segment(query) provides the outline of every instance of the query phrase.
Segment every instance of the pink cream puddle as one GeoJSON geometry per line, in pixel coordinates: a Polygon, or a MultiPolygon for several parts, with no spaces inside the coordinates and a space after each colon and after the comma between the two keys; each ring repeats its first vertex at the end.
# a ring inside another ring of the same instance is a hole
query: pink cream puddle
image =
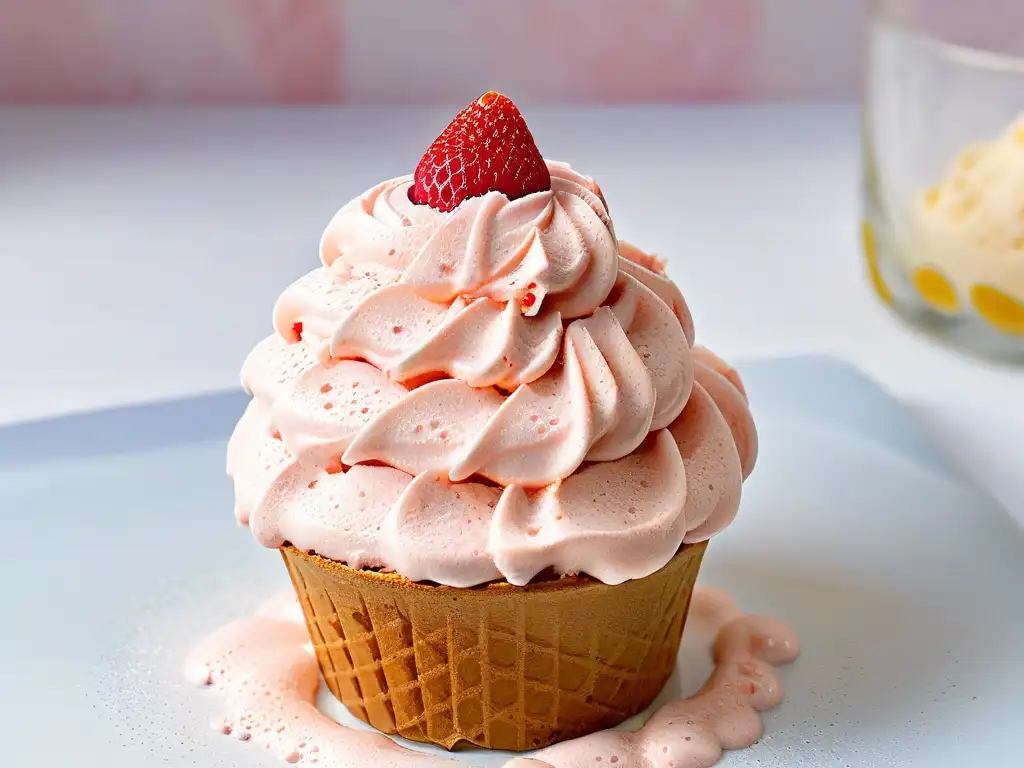
{"type": "MultiPolygon", "coordinates": [[[[185,661],[186,677],[198,685],[209,686],[223,699],[225,715],[211,723],[216,730],[271,750],[287,762],[343,768],[391,768],[454,765],[456,759],[421,753],[405,748],[383,734],[350,729],[321,714],[315,705],[320,675],[298,604],[290,591],[270,599],[253,617],[230,623],[203,640],[185,661]]],[[[742,749],[755,743],[764,732],[760,712],[780,704],[784,693],[775,667],[793,662],[799,653],[797,638],[787,626],[772,618],[742,614],[727,594],[702,588],[694,593],[690,615],[710,627],[716,636],[711,650],[715,668],[705,685],[693,696],[664,704],[636,732],[607,730],[548,747],[525,757],[512,758],[504,768],[577,768],[598,765],[620,768],[707,768],[718,762],[724,750],[742,749]]]]}

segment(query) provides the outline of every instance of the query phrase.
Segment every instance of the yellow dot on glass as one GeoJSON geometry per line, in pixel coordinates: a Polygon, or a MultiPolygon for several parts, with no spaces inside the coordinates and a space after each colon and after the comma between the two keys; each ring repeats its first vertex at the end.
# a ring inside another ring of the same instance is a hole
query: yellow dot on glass
{"type": "Polygon", "coordinates": [[[912,278],[913,283],[918,292],[927,303],[934,308],[946,313],[955,313],[959,308],[959,300],[955,290],[948,280],[938,271],[930,267],[922,267],[914,271],[912,278]]]}
{"type": "Polygon", "coordinates": [[[887,305],[892,303],[892,293],[884,282],[879,268],[876,239],[873,229],[868,222],[864,220],[861,230],[863,251],[868,270],[869,279],[876,293],[887,305]]]}
{"type": "Polygon", "coordinates": [[[928,208],[933,208],[938,204],[940,197],[940,190],[936,187],[931,187],[925,194],[925,203],[928,208]]]}
{"type": "Polygon", "coordinates": [[[976,285],[971,290],[971,302],[981,317],[994,327],[1004,333],[1024,336],[1024,304],[993,287],[985,285],[976,285]]]}

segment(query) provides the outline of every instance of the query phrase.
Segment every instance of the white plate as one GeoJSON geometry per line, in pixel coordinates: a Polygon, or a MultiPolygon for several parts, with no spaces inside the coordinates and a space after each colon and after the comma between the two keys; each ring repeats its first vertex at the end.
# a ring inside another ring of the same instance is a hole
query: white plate
{"type": "MultiPolygon", "coordinates": [[[[766,768],[808,766],[1020,767],[1023,761],[1017,731],[1024,717],[1024,534],[1005,512],[952,471],[901,408],[853,369],[823,358],[802,358],[743,365],[763,440],[760,465],[748,484],[739,520],[710,546],[700,583],[729,588],[745,609],[786,619],[804,643],[802,657],[782,674],[789,694],[784,704],[766,715],[766,737],[751,749],[728,754],[721,765],[766,768]]],[[[209,729],[219,701],[180,682],[180,661],[192,642],[227,619],[245,615],[288,580],[276,555],[262,550],[231,520],[231,491],[223,473],[223,441],[245,401],[233,393],[163,405],[94,414],[0,430],[0,513],[9,546],[0,563],[3,630],[0,634],[0,729],[5,765],[62,768],[73,764],[141,768],[160,765],[279,766],[276,759],[209,729]]],[[[693,690],[708,667],[693,635],[682,653],[687,672],[671,684],[675,692],[693,690]]],[[[489,765],[485,752],[460,753],[465,765],[489,765]]]]}

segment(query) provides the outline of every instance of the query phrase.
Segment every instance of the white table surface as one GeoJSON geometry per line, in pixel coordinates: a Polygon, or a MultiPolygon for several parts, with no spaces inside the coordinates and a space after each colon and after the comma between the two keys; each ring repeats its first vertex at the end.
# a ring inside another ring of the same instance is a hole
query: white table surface
{"type": "MultiPolygon", "coordinates": [[[[0,424],[236,386],[238,368],[251,345],[270,330],[271,304],[289,281],[317,265],[318,236],[336,208],[380,179],[408,172],[453,110],[360,108],[120,110],[0,109],[0,424]]],[[[858,112],[849,105],[526,110],[541,150],[597,178],[607,195],[619,235],[666,257],[696,317],[699,340],[728,357],[827,352],[855,363],[915,409],[947,453],[1024,523],[1024,370],[988,365],[933,346],[897,323],[866,289],[858,248],[858,112]]]]}

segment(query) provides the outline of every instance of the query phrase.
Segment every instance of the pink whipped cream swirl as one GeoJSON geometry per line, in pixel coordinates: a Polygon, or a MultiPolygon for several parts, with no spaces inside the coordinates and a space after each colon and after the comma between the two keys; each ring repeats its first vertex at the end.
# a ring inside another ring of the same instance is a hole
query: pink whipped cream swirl
{"type": "Polygon", "coordinates": [[[646,576],[663,566],[684,542],[704,541],[733,520],[743,479],[753,467],[758,442],[742,385],[732,368],[694,343],[692,321],[682,296],[658,260],[618,240],[597,184],[559,163],[549,163],[553,188],[512,201],[498,192],[467,200],[449,215],[409,201],[410,176],[386,181],[344,207],[329,224],[320,246],[323,265],[287,288],[274,309],[276,334],[259,343],[243,365],[242,382],[253,397],[228,446],[228,470],[235,483],[237,515],[268,548],[291,544],[353,566],[393,569],[411,579],[465,587],[501,578],[523,585],[543,569],[588,574],[609,584],[646,576]]]}

